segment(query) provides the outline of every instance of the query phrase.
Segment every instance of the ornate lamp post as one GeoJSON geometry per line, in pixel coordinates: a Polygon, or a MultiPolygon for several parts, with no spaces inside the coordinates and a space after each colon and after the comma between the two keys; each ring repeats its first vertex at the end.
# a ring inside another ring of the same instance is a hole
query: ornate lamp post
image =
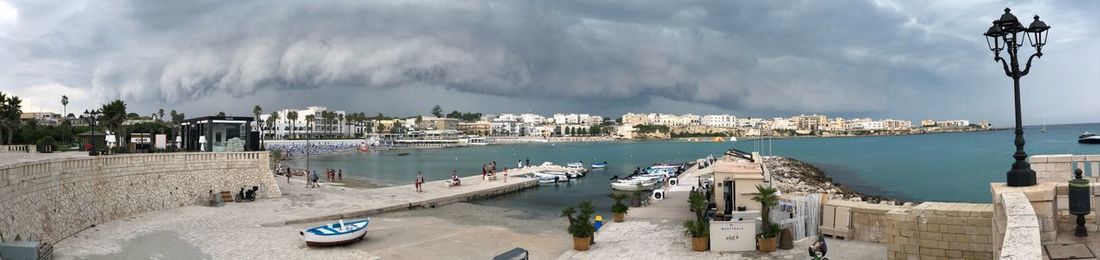
{"type": "Polygon", "coordinates": [[[89,152],[89,155],[98,155],[98,150],[96,147],[96,134],[95,136],[96,127],[102,116],[102,112],[99,110],[85,110],[81,117],[92,129],[92,137],[90,141],[92,148],[89,152]]]}
{"type": "Polygon", "coordinates": [[[1041,49],[1046,43],[1049,26],[1039,20],[1039,16],[1035,16],[1029,27],[1025,28],[1015,16],[1010,13],[1010,8],[1004,8],[1005,13],[998,19],[994,21],[992,26],[984,33],[990,50],[994,53],[994,60],[1002,63],[1005,74],[1013,79],[1014,83],[1015,105],[1015,141],[1016,151],[1013,156],[1016,159],[1007,175],[1007,185],[1013,187],[1030,186],[1036,184],[1036,175],[1026,160],[1028,156],[1024,150],[1025,141],[1024,141],[1021,116],[1020,90],[1020,78],[1028,74],[1031,67],[1031,63],[1034,58],[1041,58],[1042,54],[1041,49]],[[1024,46],[1021,38],[1017,37],[1020,33],[1024,34],[1031,46],[1037,51],[1028,58],[1025,68],[1021,70],[1019,65],[1018,54],[1019,47],[1024,46]],[[1009,61],[999,55],[1002,50],[1007,50],[1009,61]]]}

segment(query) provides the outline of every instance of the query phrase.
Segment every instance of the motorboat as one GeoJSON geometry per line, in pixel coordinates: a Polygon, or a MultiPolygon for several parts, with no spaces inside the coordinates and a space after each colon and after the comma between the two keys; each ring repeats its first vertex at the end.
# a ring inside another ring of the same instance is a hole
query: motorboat
{"type": "Polygon", "coordinates": [[[598,162],[600,163],[595,163],[591,164],[591,167],[594,168],[605,168],[607,166],[607,162],[598,162]]]}
{"type": "Polygon", "coordinates": [[[583,162],[571,162],[573,163],[568,163],[567,162],[566,167],[573,168],[584,168],[584,166],[583,162]]]}
{"type": "Polygon", "coordinates": [[[362,240],[366,233],[370,219],[368,219],[349,222],[345,223],[342,219],[337,222],[322,226],[312,228],[300,231],[300,235],[302,235],[307,245],[311,247],[318,246],[327,246],[342,245],[362,240]]]}
{"type": "Polygon", "coordinates": [[[537,178],[539,184],[552,184],[558,182],[560,177],[555,175],[541,174],[536,174],[536,178],[537,178]]]}
{"type": "Polygon", "coordinates": [[[647,180],[637,179],[621,179],[616,181],[611,182],[611,187],[613,190],[628,191],[634,191],[651,190],[657,187],[658,181],[647,180]]]}
{"type": "Polygon", "coordinates": [[[577,177],[571,177],[568,173],[564,172],[541,172],[539,173],[535,173],[535,176],[541,179],[549,180],[552,179],[556,182],[567,182],[571,179],[577,177]]]}
{"type": "Polygon", "coordinates": [[[1087,144],[1100,144],[1100,136],[1097,135],[1089,132],[1085,132],[1079,136],[1078,143],[1087,144]]]}

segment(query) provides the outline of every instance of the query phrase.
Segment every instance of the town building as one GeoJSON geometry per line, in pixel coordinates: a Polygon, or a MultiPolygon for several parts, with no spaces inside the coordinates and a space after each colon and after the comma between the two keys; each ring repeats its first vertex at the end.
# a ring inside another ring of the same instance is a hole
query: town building
{"type": "Polygon", "coordinates": [[[35,120],[38,125],[45,126],[57,126],[61,125],[62,119],[62,115],[58,113],[46,112],[25,112],[20,114],[20,120],[26,122],[26,121],[35,120]]]}
{"type": "Polygon", "coordinates": [[[725,114],[723,115],[704,115],[701,120],[702,125],[714,127],[731,128],[737,126],[737,118],[734,116],[725,114]]]}
{"type": "Polygon", "coordinates": [[[492,134],[492,124],[487,121],[478,121],[476,122],[458,122],[458,131],[462,132],[463,134],[485,136],[492,134]]]}
{"type": "MultiPolygon", "coordinates": [[[[274,137],[272,139],[279,139],[298,138],[308,134],[315,136],[348,136],[347,131],[345,131],[346,121],[344,117],[347,112],[338,110],[330,110],[326,107],[320,106],[310,106],[305,109],[297,109],[287,108],[277,111],[278,118],[275,119],[275,123],[270,127],[264,124],[264,132],[272,132],[265,135],[274,137]],[[314,115],[314,121],[309,125],[306,119],[306,115],[314,115]],[[297,118],[292,120],[288,118],[289,114],[293,111],[297,114],[297,118]]],[[[261,121],[266,122],[271,119],[269,114],[260,116],[261,121]]]]}
{"type": "Polygon", "coordinates": [[[259,150],[259,132],[252,132],[251,125],[254,117],[216,116],[208,116],[184,120],[181,124],[182,149],[187,151],[216,152],[253,151],[259,150]]]}

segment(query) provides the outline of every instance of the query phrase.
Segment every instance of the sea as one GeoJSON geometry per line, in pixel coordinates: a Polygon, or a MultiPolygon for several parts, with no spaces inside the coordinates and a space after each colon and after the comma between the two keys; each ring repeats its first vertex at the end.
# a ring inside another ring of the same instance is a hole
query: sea
{"type": "MultiPolygon", "coordinates": [[[[480,174],[481,165],[495,161],[499,168],[516,167],[519,161],[530,160],[531,164],[581,162],[588,165],[594,162],[608,162],[608,168],[593,170],[587,177],[565,184],[547,185],[474,203],[503,207],[519,211],[532,218],[557,217],[561,209],[583,200],[592,200],[601,213],[610,207],[610,178],[615,175],[624,176],[636,169],[657,163],[673,163],[720,155],[730,148],[798,159],[820,168],[836,182],[851,187],[860,193],[884,196],[909,201],[991,202],[989,182],[1003,182],[1013,160],[1013,130],[994,131],[888,136],[764,139],[744,139],[734,142],[695,142],[679,140],[510,144],[438,149],[421,149],[373,152],[350,152],[311,156],[310,165],[313,169],[332,168],[341,169],[348,175],[385,185],[411,184],[418,171],[431,180],[447,179],[454,170],[462,176],[480,174]]],[[[1031,155],[1044,154],[1100,154],[1100,145],[1077,144],[1077,138],[1083,131],[1100,132],[1100,123],[1089,124],[1049,125],[1046,132],[1039,131],[1043,126],[1025,126],[1026,152],[1031,155]]],[[[290,162],[297,167],[304,167],[304,161],[300,159],[290,162]]]]}

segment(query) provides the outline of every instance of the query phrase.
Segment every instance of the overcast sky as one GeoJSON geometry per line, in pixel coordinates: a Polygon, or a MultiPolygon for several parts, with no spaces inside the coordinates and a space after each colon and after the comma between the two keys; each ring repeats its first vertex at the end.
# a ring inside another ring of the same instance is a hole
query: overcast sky
{"type": "MultiPolygon", "coordinates": [[[[982,34],[1007,5],[1027,24],[1036,13],[1053,28],[1044,55],[1022,81],[1025,124],[1100,122],[1100,34],[1100,1],[689,1],[643,0],[621,1],[430,0],[356,1],[0,0],[0,91],[25,98],[24,111],[61,111],[60,95],[70,95],[69,111],[77,111],[122,97],[133,111],[146,115],[159,108],[176,109],[193,116],[224,111],[230,114],[250,114],[253,104],[267,109],[316,104],[349,111],[406,115],[425,114],[437,103],[447,110],[486,112],[583,112],[615,117],[625,112],[730,113],[740,116],[766,117],[818,113],[837,116],[912,119],[986,119],[1004,127],[1012,122],[1012,82],[992,59],[982,34]]],[[[1034,50],[1028,47],[1020,53],[1030,55],[1034,50]]]]}

